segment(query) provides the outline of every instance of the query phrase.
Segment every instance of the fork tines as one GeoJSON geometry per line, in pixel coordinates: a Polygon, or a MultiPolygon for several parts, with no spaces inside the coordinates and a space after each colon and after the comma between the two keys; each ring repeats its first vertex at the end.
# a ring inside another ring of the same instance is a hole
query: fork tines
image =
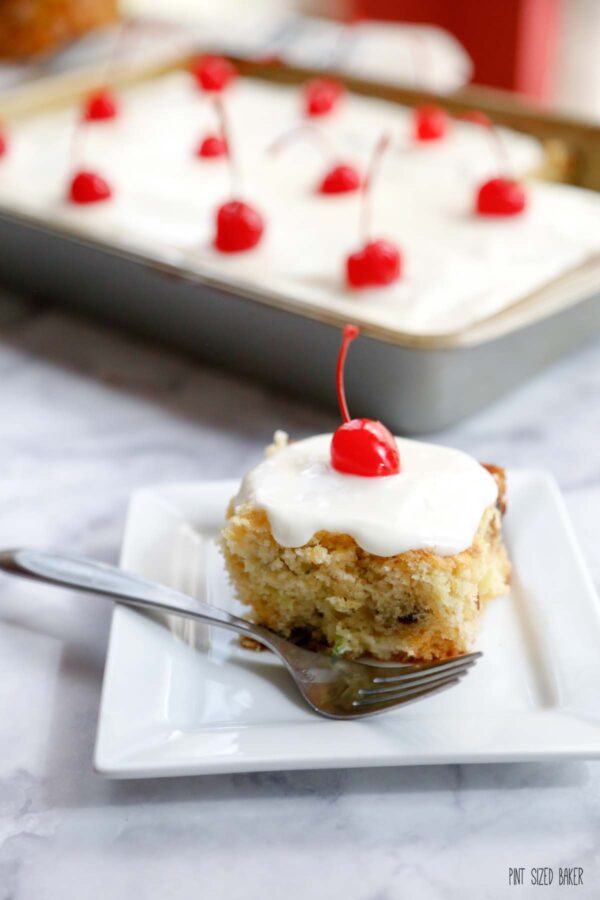
{"type": "Polygon", "coordinates": [[[369,687],[358,689],[358,698],[351,703],[355,708],[374,707],[373,711],[414,701],[456,685],[483,654],[478,652],[430,663],[409,665],[387,669],[378,667],[369,687]]]}

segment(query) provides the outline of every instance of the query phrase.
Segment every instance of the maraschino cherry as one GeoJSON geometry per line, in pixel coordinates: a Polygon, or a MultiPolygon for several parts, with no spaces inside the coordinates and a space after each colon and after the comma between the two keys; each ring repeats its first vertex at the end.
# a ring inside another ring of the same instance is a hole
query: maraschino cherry
{"type": "MultiPolygon", "coordinates": [[[[234,197],[219,207],[216,216],[216,228],[214,240],[214,247],[221,253],[235,253],[247,251],[255,247],[260,241],[264,232],[265,224],[261,213],[252,206],[236,197],[236,188],[239,178],[232,155],[228,149],[227,158],[229,163],[234,197]]],[[[229,139],[229,129],[223,106],[218,104],[219,112],[221,119],[221,134],[227,148],[232,147],[232,143],[229,139]]]]}
{"type": "Polygon", "coordinates": [[[226,140],[220,135],[216,134],[209,134],[200,141],[196,151],[196,156],[203,158],[219,158],[228,155],[228,148],[226,140]]]}
{"type": "Polygon", "coordinates": [[[8,143],[6,135],[0,127],[0,158],[7,154],[8,147],[8,143]]]}
{"type": "Polygon", "coordinates": [[[338,81],[333,79],[317,78],[307,83],[304,88],[304,93],[303,97],[305,114],[309,117],[317,117],[324,116],[332,112],[338,105],[344,94],[344,86],[338,81]]]}
{"type": "Polygon", "coordinates": [[[340,163],[333,166],[325,175],[322,179],[318,188],[318,192],[324,194],[336,194],[352,192],[359,190],[361,186],[361,179],[360,174],[356,168],[349,164],[340,163]]]}
{"type": "MultiPolygon", "coordinates": [[[[446,136],[449,128],[449,119],[447,113],[437,105],[427,104],[417,108],[413,112],[412,125],[413,139],[418,142],[432,142],[440,140],[446,136]]],[[[433,68],[434,58],[431,53],[430,45],[422,32],[415,30],[413,35],[412,46],[414,62],[415,83],[424,82],[423,75],[429,75],[428,81],[433,87],[433,68]]]]}
{"type": "Polygon", "coordinates": [[[222,56],[209,54],[201,57],[194,62],[191,69],[193,75],[198,85],[204,92],[211,93],[219,93],[225,90],[237,76],[237,69],[231,62],[222,56]]]}
{"type": "Polygon", "coordinates": [[[368,176],[363,183],[362,215],[361,230],[363,235],[364,243],[361,249],[349,255],[346,261],[346,278],[348,285],[356,289],[389,285],[398,279],[401,273],[401,258],[399,248],[391,241],[380,239],[374,240],[369,237],[371,229],[370,224],[371,213],[369,201],[374,180],[382,156],[389,144],[389,136],[384,136],[378,143],[374,151],[369,170],[368,176]]]}
{"type": "Polygon", "coordinates": [[[362,288],[388,285],[399,279],[401,271],[401,263],[399,249],[390,241],[379,239],[368,243],[360,250],[350,255],[347,260],[346,270],[348,285],[358,289],[362,288]]]}
{"type": "Polygon", "coordinates": [[[88,122],[95,121],[104,121],[114,119],[118,113],[118,104],[115,96],[109,89],[105,88],[93,93],[86,99],[83,110],[83,119],[88,122]]]}
{"type": "MultiPolygon", "coordinates": [[[[362,182],[360,173],[352,164],[338,160],[330,164],[325,173],[317,184],[317,192],[323,194],[337,194],[353,192],[360,189],[362,182]]],[[[317,144],[326,158],[330,159],[335,156],[335,151],[331,146],[327,136],[312,123],[302,122],[276,140],[271,146],[271,152],[277,152],[291,140],[303,134],[308,134],[317,138],[317,144]]]]}
{"type": "Polygon", "coordinates": [[[448,133],[449,121],[447,113],[441,108],[436,106],[422,106],[415,110],[413,116],[413,135],[415,140],[421,142],[428,142],[440,140],[448,133]]]}
{"type": "Polygon", "coordinates": [[[216,232],[214,242],[216,249],[224,253],[233,253],[246,251],[251,249],[259,243],[265,228],[263,217],[255,208],[240,200],[230,200],[218,208],[216,222],[216,232]]]}
{"type": "Polygon", "coordinates": [[[69,198],[73,203],[80,204],[89,204],[103,201],[109,199],[112,195],[111,189],[107,181],[99,175],[91,171],[82,170],[76,173],[71,182],[69,190],[69,198]]]}
{"type": "Polygon", "coordinates": [[[485,182],[478,190],[476,197],[476,212],[482,216],[510,216],[517,215],[525,210],[527,201],[525,192],[522,186],[518,181],[508,178],[496,177],[485,182]]]}
{"type": "Polygon", "coordinates": [[[77,122],[73,131],[71,147],[71,169],[75,171],[70,182],[67,193],[69,201],[76,204],[90,204],[99,202],[109,199],[112,195],[112,190],[105,178],[96,172],[85,168],[80,168],[78,160],[81,155],[81,144],[82,140],[88,132],[88,123],[82,119],[77,122]]]}
{"type": "Polygon", "coordinates": [[[475,212],[481,216],[495,216],[502,217],[518,215],[526,209],[527,203],[527,195],[521,183],[505,174],[510,171],[510,162],[504,145],[490,118],[477,110],[464,114],[461,118],[477,124],[486,129],[492,140],[493,150],[498,162],[499,175],[486,181],[478,188],[475,200],[475,212]]]}
{"type": "Polygon", "coordinates": [[[377,477],[395,475],[400,472],[400,458],[396,442],[392,434],[381,422],[368,419],[350,419],[345,395],[343,374],[348,345],[358,336],[359,330],[356,326],[346,325],[343,330],[342,341],[338,357],[336,375],[338,400],[343,423],[334,433],[331,444],[331,465],[337,472],[365,477],[377,477]]]}

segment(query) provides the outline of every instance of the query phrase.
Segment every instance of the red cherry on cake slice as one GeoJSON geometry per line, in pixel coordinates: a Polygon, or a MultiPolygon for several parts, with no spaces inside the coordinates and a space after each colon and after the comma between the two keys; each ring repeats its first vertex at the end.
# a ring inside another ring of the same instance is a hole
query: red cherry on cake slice
{"type": "Polygon", "coordinates": [[[487,181],[479,188],[476,199],[476,212],[482,216],[510,216],[520,214],[526,207],[526,194],[521,184],[513,179],[498,177],[487,181]]]}
{"type": "Polygon", "coordinates": [[[250,205],[238,200],[231,200],[220,206],[217,212],[214,245],[217,250],[224,253],[234,253],[250,250],[258,244],[263,234],[265,225],[262,215],[250,205]]]}
{"type": "Polygon", "coordinates": [[[237,70],[231,62],[222,56],[210,54],[200,57],[192,66],[192,73],[196,80],[199,87],[204,91],[210,93],[217,93],[221,92],[230,85],[237,75],[237,70]]]}
{"type": "Polygon", "coordinates": [[[386,240],[375,240],[368,243],[360,250],[347,257],[346,266],[347,283],[352,287],[359,288],[382,286],[388,285],[399,279],[401,272],[401,259],[399,250],[394,244],[386,240]]]}
{"type": "Polygon", "coordinates": [[[400,458],[396,442],[392,434],[381,422],[367,419],[350,419],[345,397],[343,377],[345,362],[348,346],[359,335],[359,330],[356,326],[346,325],[343,330],[342,341],[338,357],[336,376],[338,398],[341,414],[344,422],[334,433],[331,444],[331,462],[334,469],[342,473],[365,477],[378,477],[398,474],[400,470],[400,458]]]}
{"type": "Polygon", "coordinates": [[[69,198],[73,203],[80,204],[87,204],[99,202],[109,199],[112,195],[111,189],[107,181],[99,175],[90,171],[80,171],[74,177],[71,183],[69,191],[69,198]]]}
{"type": "Polygon", "coordinates": [[[87,98],[83,112],[83,117],[85,121],[98,121],[114,119],[117,115],[118,111],[118,107],[116,99],[113,93],[107,89],[103,89],[92,94],[87,98]]]}
{"type": "Polygon", "coordinates": [[[202,139],[196,150],[196,156],[203,158],[216,158],[228,155],[228,148],[226,140],[222,136],[216,135],[209,135],[202,139]]]}
{"type": "Polygon", "coordinates": [[[5,134],[0,129],[0,157],[6,155],[8,147],[8,142],[5,134]]]}
{"type": "Polygon", "coordinates": [[[304,106],[305,114],[310,117],[315,117],[327,115],[335,109],[343,95],[344,91],[343,85],[339,82],[332,79],[315,79],[307,83],[304,89],[304,106]]]}
{"type": "Polygon", "coordinates": [[[433,106],[424,106],[414,110],[413,127],[414,138],[420,142],[425,142],[439,140],[445,136],[448,130],[448,117],[446,112],[439,107],[433,106]]]}
{"type": "Polygon", "coordinates": [[[394,475],[400,471],[398,450],[393,436],[381,422],[367,419],[355,419],[341,425],[333,435],[331,450],[332,466],[339,472],[367,477],[394,475]]]}
{"type": "Polygon", "coordinates": [[[347,164],[337,164],[326,173],[319,185],[318,192],[324,194],[335,194],[352,192],[358,190],[361,186],[361,178],[359,173],[355,167],[347,164]]]}

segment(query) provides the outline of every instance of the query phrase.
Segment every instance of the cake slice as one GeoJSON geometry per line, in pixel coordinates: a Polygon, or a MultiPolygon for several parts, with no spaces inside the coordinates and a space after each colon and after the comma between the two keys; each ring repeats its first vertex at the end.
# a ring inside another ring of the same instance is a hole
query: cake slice
{"type": "Polygon", "coordinates": [[[289,445],[281,435],[265,460],[247,475],[237,496],[230,504],[227,523],[222,533],[222,546],[229,573],[239,599],[250,608],[252,620],[303,646],[352,658],[367,656],[380,660],[431,660],[464,653],[472,646],[487,601],[507,591],[510,566],[500,533],[505,500],[505,479],[503,469],[482,466],[466,454],[447,448],[396,438],[403,469],[396,475],[383,478],[367,478],[334,471],[329,459],[332,435],[322,435],[289,445]]]}

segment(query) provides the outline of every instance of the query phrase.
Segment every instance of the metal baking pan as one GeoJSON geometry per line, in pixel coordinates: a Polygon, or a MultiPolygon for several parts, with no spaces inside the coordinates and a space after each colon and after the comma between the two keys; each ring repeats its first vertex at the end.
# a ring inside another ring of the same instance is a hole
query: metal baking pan
{"type": "MultiPolygon", "coordinates": [[[[281,297],[267,296],[217,281],[136,252],[130,252],[0,208],[0,280],[16,289],[181,348],[207,361],[333,407],[336,403],[333,370],[342,322],[334,314],[295,308],[281,297]]],[[[600,330],[600,261],[595,261],[560,279],[511,308],[458,335],[445,338],[411,338],[366,325],[346,374],[354,414],[378,417],[400,433],[423,433],[445,428],[482,408],[600,330]]],[[[424,94],[393,89],[391,99],[419,102],[424,94]]],[[[311,73],[276,69],[280,80],[297,80],[311,73]]],[[[38,106],[32,100],[12,112],[32,112],[38,106]]],[[[370,84],[362,92],[390,96],[390,89],[379,92],[370,84]]],[[[95,84],[91,77],[76,87],[83,93],[95,84]]],[[[55,103],[64,102],[64,84],[59,91],[54,85],[55,103]]],[[[456,107],[456,97],[439,101],[456,107]]],[[[578,146],[589,145],[589,130],[578,146]]],[[[473,100],[460,101],[466,107],[473,106],[473,100]]]]}
{"type": "MultiPolygon", "coordinates": [[[[209,362],[334,407],[336,402],[333,372],[339,341],[339,322],[316,319],[262,302],[255,296],[240,293],[144,257],[52,231],[27,220],[0,212],[0,280],[20,290],[181,348],[209,362]]],[[[399,432],[416,433],[440,430],[484,407],[558,357],[582,343],[600,328],[600,290],[592,291],[589,285],[600,285],[600,266],[596,264],[562,281],[549,296],[543,316],[536,298],[457,339],[398,343],[365,328],[365,339],[357,342],[347,374],[347,386],[354,414],[378,417],[399,432]],[[574,303],[568,300],[584,291],[587,298],[574,303]]]]}

